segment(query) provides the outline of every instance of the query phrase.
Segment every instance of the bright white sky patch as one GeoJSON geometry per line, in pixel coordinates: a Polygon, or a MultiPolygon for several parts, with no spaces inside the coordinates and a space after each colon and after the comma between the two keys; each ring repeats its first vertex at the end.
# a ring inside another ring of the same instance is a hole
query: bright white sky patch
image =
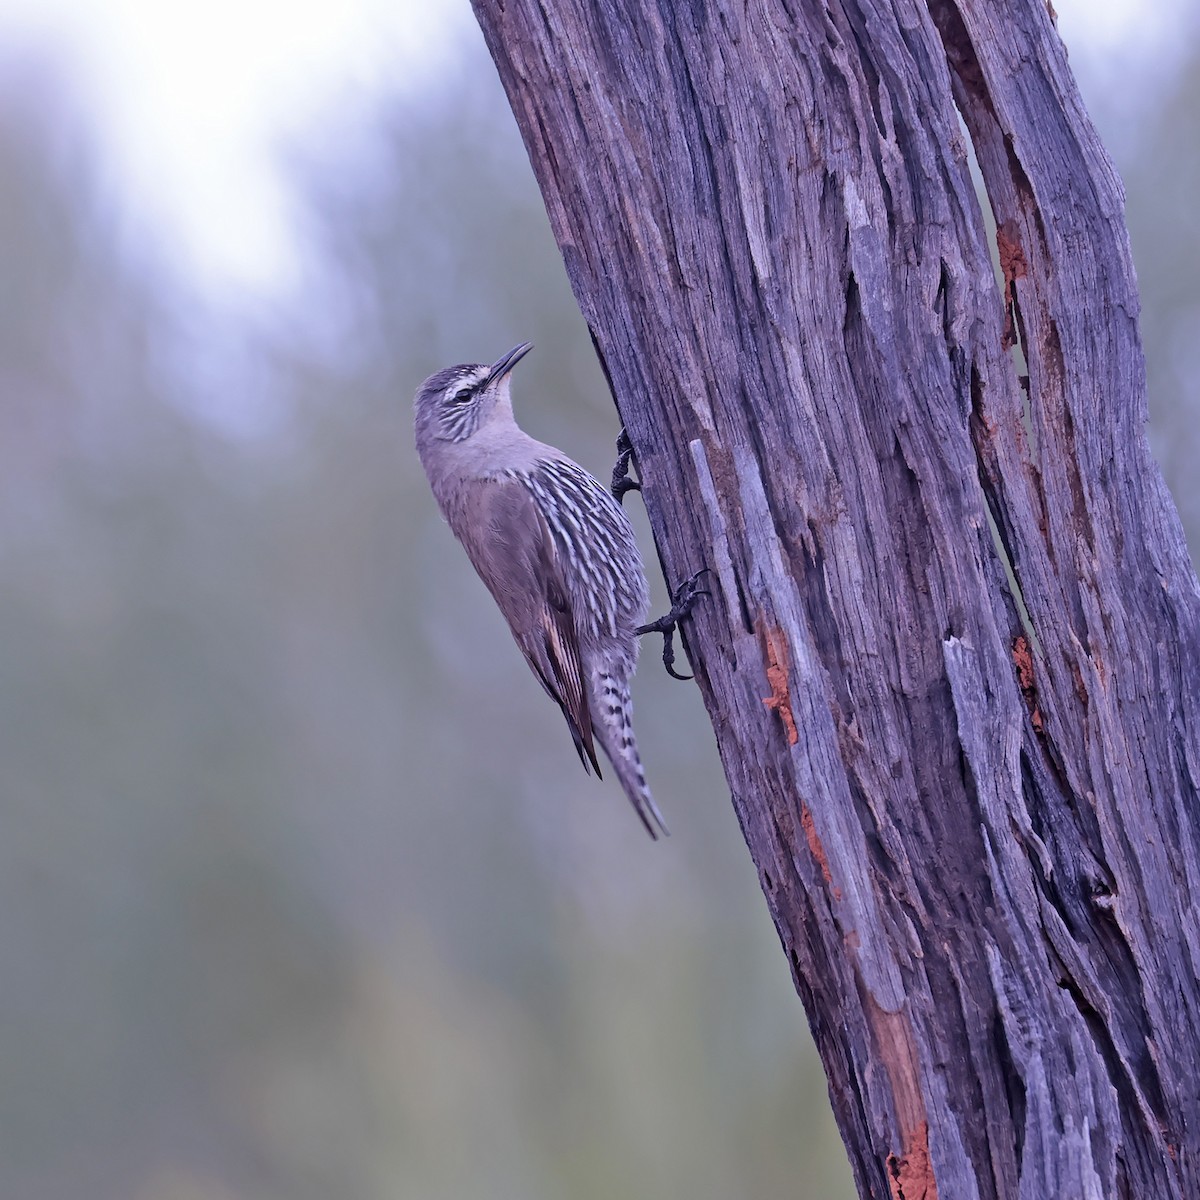
{"type": "Polygon", "coordinates": [[[1103,89],[1114,89],[1131,107],[1156,85],[1165,84],[1196,44],[1198,10],[1194,0],[1055,0],[1059,29],[1084,92],[1099,95],[1103,89]]]}
{"type": "Polygon", "coordinates": [[[465,0],[115,0],[0,0],[0,42],[12,45],[13,35],[65,68],[86,108],[94,115],[121,194],[139,218],[149,219],[181,252],[178,264],[200,284],[273,290],[294,284],[297,266],[291,232],[289,183],[279,171],[278,146],[340,100],[359,95],[421,87],[456,53],[473,19],[465,0]]]}
{"type": "MultiPolygon", "coordinates": [[[[477,35],[467,0],[0,0],[0,43],[30,42],[64,64],[89,111],[95,115],[117,185],[135,220],[148,220],[158,240],[175,248],[176,265],[205,290],[247,289],[257,293],[284,292],[297,283],[300,269],[290,216],[290,183],[279,167],[277,147],[343,98],[421,86],[477,35]]],[[[1077,70],[1136,92],[1147,80],[1138,71],[1183,44],[1192,9],[1187,0],[1057,0],[1061,28],[1077,70]]]]}

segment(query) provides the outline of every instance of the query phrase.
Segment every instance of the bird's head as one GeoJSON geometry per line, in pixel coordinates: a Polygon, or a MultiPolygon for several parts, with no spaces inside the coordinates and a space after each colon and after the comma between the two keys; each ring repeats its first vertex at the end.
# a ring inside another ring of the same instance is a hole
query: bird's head
{"type": "Polygon", "coordinates": [[[430,376],[419,388],[414,401],[415,419],[419,441],[426,437],[453,442],[465,442],[485,425],[498,409],[506,411],[511,417],[510,371],[532,348],[532,343],[524,342],[515,347],[493,364],[462,364],[446,368],[430,376]]]}

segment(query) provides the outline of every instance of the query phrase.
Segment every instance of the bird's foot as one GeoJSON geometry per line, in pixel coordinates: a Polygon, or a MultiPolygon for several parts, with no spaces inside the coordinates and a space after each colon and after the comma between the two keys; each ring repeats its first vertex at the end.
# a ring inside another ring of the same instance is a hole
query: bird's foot
{"type": "Polygon", "coordinates": [[[674,668],[675,659],[673,638],[679,622],[690,614],[699,596],[712,594],[698,585],[703,574],[710,573],[708,568],[703,568],[682,583],[672,595],[672,608],[666,615],[639,627],[634,631],[639,637],[648,633],[661,633],[664,639],[663,652],[663,661],[668,674],[681,681],[691,680],[693,676],[678,673],[674,668]]]}
{"type": "Polygon", "coordinates": [[[630,463],[633,457],[633,449],[626,429],[622,428],[621,432],[616,442],[618,457],[612,474],[611,491],[619,503],[623,502],[623,495],[630,491],[641,491],[641,484],[629,476],[630,463]]]}

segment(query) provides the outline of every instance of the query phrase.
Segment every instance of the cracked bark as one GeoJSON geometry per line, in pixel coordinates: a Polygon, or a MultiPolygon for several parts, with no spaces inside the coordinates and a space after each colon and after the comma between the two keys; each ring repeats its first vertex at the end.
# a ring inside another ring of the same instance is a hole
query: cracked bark
{"type": "Polygon", "coordinates": [[[1200,1196],[1200,916],[1200,599],[1175,510],[1147,449],[1144,374],[1121,185],[1086,116],[1043,0],[836,0],[817,6],[777,0],[473,0],[532,159],[567,268],[637,454],[656,540],[670,582],[709,565],[713,602],[696,609],[688,640],[743,830],[828,1074],[831,1095],[861,1195],[879,1198],[1200,1196]],[[998,229],[999,283],[968,167],[960,114],[974,146],[998,229]],[[1007,557],[1025,609],[1007,584],[1007,557]]]}

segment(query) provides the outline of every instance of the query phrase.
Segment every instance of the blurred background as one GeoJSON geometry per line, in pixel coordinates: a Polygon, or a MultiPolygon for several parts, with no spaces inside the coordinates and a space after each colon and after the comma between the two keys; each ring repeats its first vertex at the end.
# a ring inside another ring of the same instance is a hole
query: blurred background
{"type": "MultiPolygon", "coordinates": [[[[213,0],[203,6],[147,0],[0,0],[0,1195],[8,1200],[444,1200],[629,1196],[847,1199],[853,1193],[818,1062],[730,807],[697,692],[667,679],[650,651],[635,690],[640,742],[673,838],[652,845],[614,784],[584,778],[561,720],[528,673],[494,607],[437,515],[411,446],[410,395],[424,375],[449,362],[493,358],[526,337],[538,343],[514,388],[524,424],[605,475],[617,423],[562,270],[522,147],[466,2],[213,0]]],[[[1194,3],[1056,1],[1084,93],[1125,178],[1143,302],[1156,447],[1196,548],[1200,545],[1200,145],[1200,25],[1194,3]]]]}

